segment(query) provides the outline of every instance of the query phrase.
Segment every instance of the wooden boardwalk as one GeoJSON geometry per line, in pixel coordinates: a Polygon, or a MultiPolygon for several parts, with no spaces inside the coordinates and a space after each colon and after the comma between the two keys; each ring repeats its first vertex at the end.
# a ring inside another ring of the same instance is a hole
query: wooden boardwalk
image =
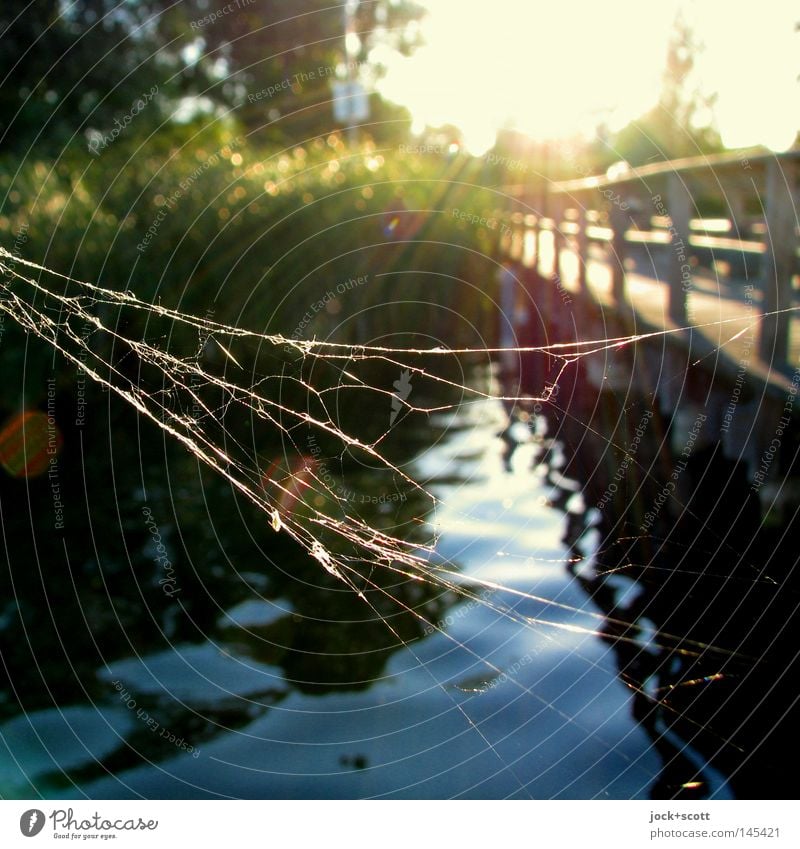
{"type": "Polygon", "coordinates": [[[749,380],[785,397],[795,370],[800,366],[800,298],[797,169],[800,151],[777,155],[756,151],[659,163],[641,168],[619,167],[613,177],[596,176],[551,185],[546,195],[524,186],[506,187],[512,205],[500,250],[552,279],[579,302],[589,303],[619,317],[633,333],[665,332],[713,370],[729,374],[745,369],[749,380]],[[726,208],[726,216],[709,222],[698,217],[701,206],[709,201],[726,208]],[[738,277],[724,274],[726,256],[738,270],[738,277]],[[698,257],[714,262],[716,269],[698,264],[698,257]]]}
{"type": "MultiPolygon", "coordinates": [[[[691,342],[693,352],[719,367],[721,362],[733,363],[737,368],[743,362],[752,376],[782,392],[788,391],[792,368],[800,366],[800,303],[797,299],[792,305],[797,309],[790,318],[787,369],[774,368],[758,356],[758,339],[763,309],[763,297],[757,281],[735,280],[722,280],[709,269],[694,269],[686,301],[686,323],[678,324],[671,318],[669,307],[669,289],[664,277],[645,261],[636,262],[632,257],[628,257],[629,268],[626,272],[626,299],[632,313],[631,320],[639,332],[675,331],[675,336],[691,342]]],[[[575,299],[585,294],[606,310],[617,309],[613,293],[613,274],[612,263],[602,245],[589,252],[586,276],[586,293],[581,292],[578,272],[580,260],[576,252],[568,247],[560,251],[560,276],[564,287],[575,299]]],[[[547,265],[547,255],[543,250],[543,260],[547,265]]]]}

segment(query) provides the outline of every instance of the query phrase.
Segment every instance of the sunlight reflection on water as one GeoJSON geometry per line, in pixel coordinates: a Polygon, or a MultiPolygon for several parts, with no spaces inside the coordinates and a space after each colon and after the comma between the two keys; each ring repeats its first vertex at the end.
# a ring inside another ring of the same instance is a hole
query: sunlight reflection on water
{"type": "MultiPolygon", "coordinates": [[[[254,798],[383,796],[420,797],[645,797],[661,763],[647,736],[631,717],[629,694],[619,679],[611,649],[581,627],[595,622],[585,612],[595,613],[576,580],[564,569],[568,553],[562,542],[563,516],[542,496],[548,489],[532,471],[538,448],[533,441],[519,446],[506,472],[498,432],[506,424],[502,406],[489,403],[472,406],[449,437],[419,459],[418,474],[429,479],[447,475],[449,483],[432,485],[441,502],[436,514],[437,563],[450,559],[460,567],[459,583],[486,581],[506,588],[483,592],[488,605],[463,602],[450,609],[443,628],[391,655],[383,677],[366,690],[315,695],[300,693],[273,668],[269,668],[270,687],[287,693],[250,723],[215,736],[201,747],[198,762],[180,753],[155,769],[143,765],[119,776],[130,793],[158,796],[221,794],[254,798]],[[493,609],[502,605],[514,613],[511,619],[493,609]],[[523,624],[518,617],[552,624],[523,624]]],[[[259,678],[259,667],[222,644],[215,651],[226,651],[225,680],[215,681],[214,663],[194,663],[195,687],[207,679],[202,700],[219,684],[219,698],[242,690],[230,680],[227,667],[240,663],[249,676],[259,678]]],[[[232,611],[224,634],[235,634],[238,619],[259,622],[258,604],[264,604],[266,621],[276,614],[270,602],[251,602],[232,611]]],[[[152,675],[148,686],[162,686],[168,699],[179,691],[192,707],[192,687],[181,685],[178,667],[168,675],[152,675]]],[[[83,789],[93,796],[120,795],[120,783],[107,777],[83,789]]],[[[170,662],[162,656],[142,659],[141,671],[170,662]]],[[[202,662],[208,650],[191,649],[202,662]]],[[[259,690],[254,680],[246,692],[259,690]]]]}

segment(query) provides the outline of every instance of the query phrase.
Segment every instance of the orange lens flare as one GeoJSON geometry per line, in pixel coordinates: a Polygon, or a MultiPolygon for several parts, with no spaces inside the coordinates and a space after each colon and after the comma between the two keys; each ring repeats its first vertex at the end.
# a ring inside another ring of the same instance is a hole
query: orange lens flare
{"type": "Polygon", "coordinates": [[[272,498],[276,504],[279,512],[286,513],[298,507],[298,502],[302,502],[312,486],[316,461],[312,456],[299,455],[293,458],[282,457],[274,460],[262,476],[261,485],[266,494],[272,498]]]}
{"type": "Polygon", "coordinates": [[[53,419],[39,411],[28,411],[16,415],[9,419],[0,431],[0,465],[12,476],[18,478],[24,477],[31,478],[41,475],[46,471],[50,462],[58,453],[63,443],[63,439],[53,419]]]}

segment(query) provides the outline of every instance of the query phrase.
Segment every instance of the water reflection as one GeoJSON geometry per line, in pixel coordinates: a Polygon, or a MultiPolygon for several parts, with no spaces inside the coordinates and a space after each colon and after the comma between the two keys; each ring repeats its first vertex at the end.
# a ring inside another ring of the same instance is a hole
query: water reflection
{"type": "MultiPolygon", "coordinates": [[[[436,497],[435,510],[411,493],[405,501],[358,504],[363,518],[378,527],[413,528],[420,540],[438,539],[429,582],[364,567],[363,598],[342,585],[197,462],[159,440],[113,441],[114,473],[86,459],[87,434],[66,433],[62,469],[65,480],[85,480],[85,492],[67,505],[68,538],[42,532],[20,515],[6,527],[12,565],[8,593],[18,603],[2,612],[5,670],[0,732],[5,743],[0,778],[4,797],[56,796],[243,797],[251,798],[388,796],[690,798],[754,794],[759,769],[774,752],[763,741],[765,723],[779,724],[789,685],[770,671],[792,661],[790,637],[770,623],[795,616],[787,574],[730,554],[744,548],[759,528],[758,506],[747,503],[745,480],[707,445],[695,453],[683,474],[691,508],[677,518],[667,509],[647,534],[630,532],[625,517],[640,520],[664,484],[653,471],[663,453],[663,420],[656,414],[642,427],[645,400],[620,408],[612,392],[593,393],[580,369],[564,376],[561,391],[586,406],[503,406],[487,402],[465,406],[458,414],[407,421],[405,460],[436,497]],[[742,511],[733,535],[713,493],[722,484],[737,491],[742,511]],[[171,594],[165,592],[152,529],[141,516],[146,502],[169,561],[171,594]],[[637,453],[613,495],[603,502],[628,447],[638,435],[637,453]],[[89,515],[105,536],[75,533],[89,515]]],[[[375,473],[352,462],[336,470],[351,492],[368,492],[375,473]]],[[[31,515],[47,516],[49,492],[30,481],[31,515]]],[[[128,411],[112,409],[112,421],[126,433],[136,429],[128,411]]],[[[18,482],[2,481],[3,499],[19,497],[18,482]]],[[[102,452],[101,429],[90,445],[102,452]]]]}
{"type": "MultiPolygon", "coordinates": [[[[573,556],[569,569],[607,618],[599,630],[613,650],[620,677],[631,690],[631,714],[650,737],[664,764],[649,793],[654,798],[696,798],[731,793],[748,798],[780,798],[788,793],[782,780],[769,777],[767,765],[791,731],[794,715],[790,669],[797,655],[786,626],[797,620],[797,588],[790,565],[796,557],[786,548],[785,528],[765,522],[741,462],[727,459],[714,438],[693,439],[694,423],[706,417],[690,403],[664,415],[648,398],[595,387],[580,364],[571,377],[574,389],[569,406],[545,405],[543,425],[567,449],[558,472],[581,481],[583,498],[590,509],[568,513],[565,538],[573,556]],[[670,480],[676,482],[667,500],[661,496],[670,480]],[[597,553],[587,559],[587,538],[597,553]]],[[[562,503],[572,496],[564,489],[562,503]]]]}

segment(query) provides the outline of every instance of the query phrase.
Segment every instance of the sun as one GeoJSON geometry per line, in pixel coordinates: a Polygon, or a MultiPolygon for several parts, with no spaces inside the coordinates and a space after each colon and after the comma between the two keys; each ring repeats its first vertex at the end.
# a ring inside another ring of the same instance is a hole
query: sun
{"type": "Polygon", "coordinates": [[[752,23],[715,0],[665,0],[659,4],[628,0],[550,4],[526,0],[494,0],[490,3],[466,3],[461,0],[423,0],[428,13],[422,25],[425,44],[409,57],[380,55],[388,71],[378,88],[382,95],[411,109],[415,129],[452,124],[461,129],[466,147],[477,156],[493,146],[498,129],[511,127],[541,141],[594,134],[601,123],[614,131],[650,110],[658,102],[672,27],[679,10],[706,51],[697,57],[698,83],[706,94],[718,93],[720,109],[716,119],[723,137],[737,144],[773,143],[793,137],[797,127],[796,110],[774,108],[772,98],[752,98],[752,105],[762,104],[758,123],[732,106],[755,78],[761,93],[772,87],[797,101],[797,41],[791,16],[781,3],[759,11],[758,38],[753,36],[752,23]]]}

